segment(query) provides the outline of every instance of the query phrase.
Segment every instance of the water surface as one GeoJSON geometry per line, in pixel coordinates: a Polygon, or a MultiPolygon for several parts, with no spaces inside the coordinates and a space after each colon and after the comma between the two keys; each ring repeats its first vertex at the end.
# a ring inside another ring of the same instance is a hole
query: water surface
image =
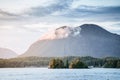
{"type": "Polygon", "coordinates": [[[109,69],[101,68],[85,69],[55,69],[39,68],[0,68],[0,80],[120,80],[120,69],[109,69]]]}

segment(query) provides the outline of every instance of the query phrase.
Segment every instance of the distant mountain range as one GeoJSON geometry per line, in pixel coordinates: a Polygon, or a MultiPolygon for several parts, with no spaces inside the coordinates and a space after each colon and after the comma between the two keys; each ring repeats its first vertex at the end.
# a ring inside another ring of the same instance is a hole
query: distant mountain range
{"type": "Polygon", "coordinates": [[[13,58],[18,56],[15,52],[9,49],[5,48],[0,48],[0,58],[13,58]]]}
{"type": "Polygon", "coordinates": [[[29,48],[25,53],[20,56],[23,57],[32,56],[49,57],[72,56],[84,56],[101,57],[111,56],[116,57],[114,56],[120,57],[120,35],[115,34],[111,33],[99,26],[94,24],[85,24],[77,27],[73,27],[63,26],[42,36],[39,40],[32,44],[29,48]]]}

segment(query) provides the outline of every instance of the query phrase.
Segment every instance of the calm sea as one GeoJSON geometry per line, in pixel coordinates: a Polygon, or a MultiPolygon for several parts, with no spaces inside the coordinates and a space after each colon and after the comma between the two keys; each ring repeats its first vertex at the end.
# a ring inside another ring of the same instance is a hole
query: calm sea
{"type": "Polygon", "coordinates": [[[0,68],[0,80],[120,80],[120,69],[109,69],[101,68],[85,69],[55,69],[39,68],[0,68]]]}

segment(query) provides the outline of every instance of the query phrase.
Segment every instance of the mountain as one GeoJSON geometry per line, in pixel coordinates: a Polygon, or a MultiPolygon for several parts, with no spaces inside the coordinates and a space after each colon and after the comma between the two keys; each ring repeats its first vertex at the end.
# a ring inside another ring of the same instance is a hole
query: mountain
{"type": "Polygon", "coordinates": [[[9,49],[5,48],[0,48],[0,58],[12,58],[17,57],[17,54],[13,51],[9,49]]]}
{"type": "Polygon", "coordinates": [[[32,44],[29,48],[25,53],[21,55],[22,57],[31,56],[49,57],[64,56],[87,56],[98,57],[115,56],[120,57],[120,35],[115,34],[111,33],[99,26],[94,24],[84,24],[82,25],[77,27],[73,27],[63,26],[42,36],[39,40],[32,44]]]}

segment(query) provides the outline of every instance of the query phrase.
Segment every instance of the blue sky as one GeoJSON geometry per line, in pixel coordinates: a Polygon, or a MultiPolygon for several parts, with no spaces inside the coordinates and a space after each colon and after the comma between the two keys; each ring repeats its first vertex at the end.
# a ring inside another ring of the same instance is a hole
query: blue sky
{"type": "Polygon", "coordinates": [[[3,47],[11,49],[15,51],[19,54],[22,53],[27,50],[30,45],[34,42],[40,38],[40,36],[48,31],[64,25],[73,26],[73,27],[78,26],[85,23],[92,23],[97,24],[101,26],[111,32],[115,33],[120,34],[120,0],[0,0],[0,42],[0,47],[3,47]]]}

